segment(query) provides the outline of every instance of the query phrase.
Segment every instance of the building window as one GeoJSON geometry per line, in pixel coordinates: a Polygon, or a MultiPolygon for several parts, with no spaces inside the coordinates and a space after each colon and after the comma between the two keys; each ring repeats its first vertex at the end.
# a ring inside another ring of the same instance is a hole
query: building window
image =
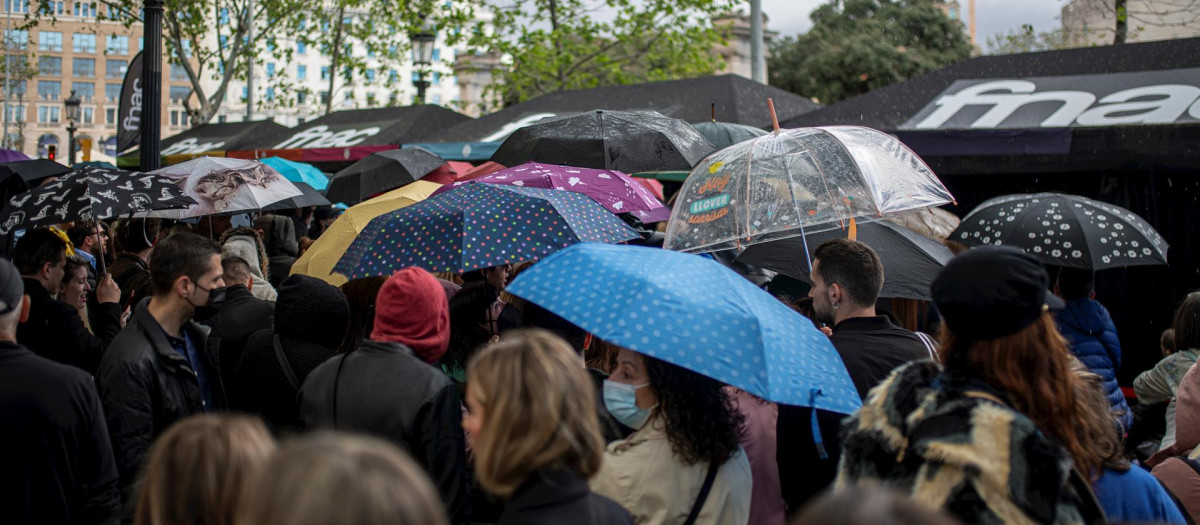
{"type": "Polygon", "coordinates": [[[228,8],[221,8],[219,12],[219,25],[227,25],[230,23],[230,19],[229,12],[228,8]]]}
{"type": "Polygon", "coordinates": [[[10,50],[23,50],[27,48],[28,44],[28,31],[22,30],[5,30],[5,40],[10,50]]]}
{"type": "Polygon", "coordinates": [[[111,102],[115,102],[119,99],[122,88],[121,84],[105,84],[105,97],[107,101],[111,102]]]}
{"type": "Polygon", "coordinates": [[[115,124],[116,120],[116,114],[117,108],[109,107],[105,109],[105,124],[110,125],[115,124]]]}
{"type": "Polygon", "coordinates": [[[297,45],[297,54],[304,55],[306,54],[306,44],[303,42],[298,42],[297,45]]]}
{"type": "Polygon", "coordinates": [[[301,81],[306,80],[306,75],[307,69],[305,65],[297,65],[297,79],[301,81]]]}
{"type": "Polygon", "coordinates": [[[307,93],[302,91],[297,93],[297,104],[305,104],[307,96],[306,98],[307,93]]]}
{"type": "Polygon", "coordinates": [[[118,55],[127,55],[129,48],[129,40],[128,36],[120,35],[108,35],[106,38],[106,53],[118,55]]]}
{"type": "Polygon", "coordinates": [[[5,0],[5,8],[7,12],[16,13],[29,13],[30,4],[29,0],[5,0]]]}
{"type": "Polygon", "coordinates": [[[347,91],[344,96],[344,100],[348,102],[354,100],[354,92],[352,91],[347,91]]]}
{"type": "Polygon", "coordinates": [[[248,99],[248,88],[244,86],[243,86],[242,91],[242,95],[241,100],[244,104],[248,99]]]}
{"type": "Polygon", "coordinates": [[[328,103],[330,99],[328,91],[320,91],[319,94],[320,101],[323,105],[324,104],[328,103]]]}
{"type": "Polygon", "coordinates": [[[169,79],[173,81],[187,81],[188,77],[185,69],[182,65],[176,64],[170,64],[170,70],[169,79]]]}
{"type": "Polygon", "coordinates": [[[55,32],[43,31],[38,34],[39,44],[38,49],[42,51],[62,52],[62,40],[63,34],[60,32],[55,32]]]}
{"type": "Polygon", "coordinates": [[[106,60],[106,78],[123,78],[127,70],[128,64],[127,60],[106,60]]]}
{"type": "Polygon", "coordinates": [[[94,113],[95,109],[92,107],[81,107],[81,120],[83,124],[92,124],[94,121],[94,113]]]}
{"type": "Polygon", "coordinates": [[[179,111],[173,110],[170,113],[170,125],[175,126],[179,126],[179,111]]]}
{"type": "Polygon", "coordinates": [[[441,103],[441,96],[440,94],[436,94],[431,97],[432,99],[432,103],[436,105],[441,103]]]}
{"type": "Polygon", "coordinates": [[[302,117],[298,117],[297,121],[297,125],[299,125],[304,124],[307,120],[306,118],[302,117]]]}
{"type": "Polygon", "coordinates": [[[40,99],[45,100],[59,100],[61,93],[61,83],[57,81],[38,81],[38,94],[40,99]]]}
{"type": "Polygon", "coordinates": [[[226,49],[228,46],[228,39],[227,35],[220,35],[219,38],[219,47],[222,49],[226,49]]]}
{"type": "Polygon", "coordinates": [[[330,70],[329,66],[321,66],[320,71],[320,80],[328,80],[329,78],[330,70]]]}
{"type": "Polygon", "coordinates": [[[65,14],[65,2],[49,0],[41,0],[39,10],[40,13],[51,15],[60,15],[65,14]]]}
{"type": "Polygon", "coordinates": [[[12,105],[7,107],[7,120],[11,122],[20,122],[25,120],[25,106],[12,105]]]}
{"type": "Polygon", "coordinates": [[[398,73],[395,69],[390,69],[388,73],[388,82],[391,84],[398,82],[398,73]]]}
{"type": "Polygon", "coordinates": [[[96,53],[96,35],[92,34],[78,33],[73,34],[73,51],[77,53],[96,53]]]}
{"type": "Polygon", "coordinates": [[[225,115],[219,115],[218,118],[218,122],[221,123],[226,123],[227,121],[227,116],[225,115]]]}
{"type": "Polygon", "coordinates": [[[60,106],[38,106],[38,122],[43,123],[58,123],[60,115],[60,106]]]}
{"type": "Polygon", "coordinates": [[[95,17],[97,13],[97,7],[95,3],[81,2],[75,2],[73,6],[73,13],[75,16],[86,17],[95,17]]]}
{"type": "Polygon", "coordinates": [[[267,102],[273,102],[275,97],[275,91],[274,87],[268,87],[266,90],[266,95],[265,97],[267,102]]]}
{"type": "Polygon", "coordinates": [[[440,48],[434,48],[432,54],[431,58],[433,62],[437,62],[440,61],[440,48]]]}
{"type": "Polygon", "coordinates": [[[190,87],[176,86],[170,86],[169,91],[169,100],[173,103],[180,103],[188,98],[191,91],[190,87]]]}
{"type": "Polygon", "coordinates": [[[44,75],[62,75],[62,57],[50,57],[44,56],[39,58],[38,63],[38,73],[44,75]]]}
{"type": "Polygon", "coordinates": [[[367,69],[365,72],[365,77],[367,81],[371,83],[375,82],[376,78],[376,69],[367,69]]]}
{"type": "Polygon", "coordinates": [[[376,97],[374,92],[370,92],[366,94],[366,102],[369,107],[373,107],[376,102],[376,97]]]}
{"type": "Polygon", "coordinates": [[[72,88],[81,101],[90,102],[94,97],[94,83],[88,82],[72,82],[72,88]]]}
{"type": "Polygon", "coordinates": [[[948,11],[948,17],[953,20],[958,20],[958,9],[954,7],[950,7],[948,11]]]}
{"type": "Polygon", "coordinates": [[[275,74],[276,68],[275,63],[268,63],[266,66],[266,74],[268,78],[273,78],[275,74]]]}
{"type": "Polygon", "coordinates": [[[72,75],[78,77],[95,77],[95,59],[74,58],[72,65],[72,75]]]}

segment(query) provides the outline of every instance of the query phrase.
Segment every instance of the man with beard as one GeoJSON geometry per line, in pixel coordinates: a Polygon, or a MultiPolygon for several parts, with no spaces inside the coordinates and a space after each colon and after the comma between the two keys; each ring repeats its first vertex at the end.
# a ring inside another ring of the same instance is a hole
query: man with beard
{"type": "MultiPolygon", "coordinates": [[[[832,326],[831,341],[839,353],[861,397],[865,399],[870,389],[885,379],[894,368],[911,361],[932,358],[935,353],[932,341],[895,325],[885,316],[876,314],[875,305],[884,281],[883,269],[878,255],[863,243],[846,239],[834,239],[821,244],[813,253],[810,294],[817,321],[832,326]]],[[[799,511],[809,499],[826,489],[834,480],[841,447],[838,440],[843,414],[817,410],[818,432],[814,431],[812,408],[780,404],[777,425],[777,457],[782,492],[790,514],[799,511]]]]}

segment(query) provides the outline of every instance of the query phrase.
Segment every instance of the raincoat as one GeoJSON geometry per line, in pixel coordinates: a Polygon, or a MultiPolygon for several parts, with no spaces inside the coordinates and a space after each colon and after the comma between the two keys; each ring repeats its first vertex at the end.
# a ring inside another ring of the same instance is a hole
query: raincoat
{"type": "Polygon", "coordinates": [[[1133,381],[1133,387],[1139,402],[1147,405],[1169,401],[1166,413],[1166,430],[1159,450],[1168,448],[1174,444],[1176,432],[1176,392],[1184,376],[1200,356],[1200,349],[1187,349],[1171,355],[1163,359],[1152,369],[1142,373],[1133,381]]]}

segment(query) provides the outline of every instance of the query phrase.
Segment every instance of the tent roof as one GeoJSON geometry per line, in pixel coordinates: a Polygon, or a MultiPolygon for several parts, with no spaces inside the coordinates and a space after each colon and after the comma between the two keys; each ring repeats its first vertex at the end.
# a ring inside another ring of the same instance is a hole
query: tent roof
{"type": "Polygon", "coordinates": [[[500,141],[518,127],[551,116],[565,115],[598,109],[621,110],[649,109],[693,123],[707,121],[711,119],[711,104],[716,103],[716,120],[766,128],[772,124],[765,99],[772,98],[780,121],[817,109],[818,105],[803,97],[731,74],[687,79],[585,89],[550,93],[438,132],[431,141],[446,142],[500,141]]]}
{"type": "Polygon", "coordinates": [[[338,111],[307,122],[294,128],[287,129],[264,135],[241,149],[275,149],[320,148],[354,146],[397,145],[412,142],[421,142],[437,131],[470,119],[470,117],[442,107],[433,105],[422,105],[338,111]]]}
{"type": "Polygon", "coordinates": [[[162,140],[161,149],[164,155],[186,153],[197,153],[241,148],[261,136],[285,131],[290,129],[269,119],[260,121],[215,123],[201,125],[162,140]]]}
{"type": "Polygon", "coordinates": [[[832,125],[859,125],[888,130],[897,129],[958,80],[1064,76],[1165,70],[1200,67],[1200,38],[1192,38],[1113,46],[1107,46],[1007,55],[983,56],[963,61],[909,80],[889,86],[786,120],[781,116],[781,125],[785,127],[832,125]]]}

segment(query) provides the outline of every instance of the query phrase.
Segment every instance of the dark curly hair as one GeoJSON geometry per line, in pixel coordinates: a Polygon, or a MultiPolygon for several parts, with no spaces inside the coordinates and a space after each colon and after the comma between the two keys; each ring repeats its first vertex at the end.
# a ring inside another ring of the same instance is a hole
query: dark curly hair
{"type": "Polygon", "coordinates": [[[488,311],[499,297],[500,289],[480,281],[465,286],[455,293],[449,303],[450,325],[450,337],[448,349],[439,362],[448,369],[464,369],[475,351],[489,341],[491,334],[486,327],[488,311]]]}
{"type": "Polygon", "coordinates": [[[650,385],[658,398],[659,408],[673,452],[687,464],[708,463],[722,464],[738,452],[740,432],[744,425],[744,417],[737,409],[734,400],[723,391],[724,384],[707,377],[649,356],[643,356],[648,374],[650,385]]]}

